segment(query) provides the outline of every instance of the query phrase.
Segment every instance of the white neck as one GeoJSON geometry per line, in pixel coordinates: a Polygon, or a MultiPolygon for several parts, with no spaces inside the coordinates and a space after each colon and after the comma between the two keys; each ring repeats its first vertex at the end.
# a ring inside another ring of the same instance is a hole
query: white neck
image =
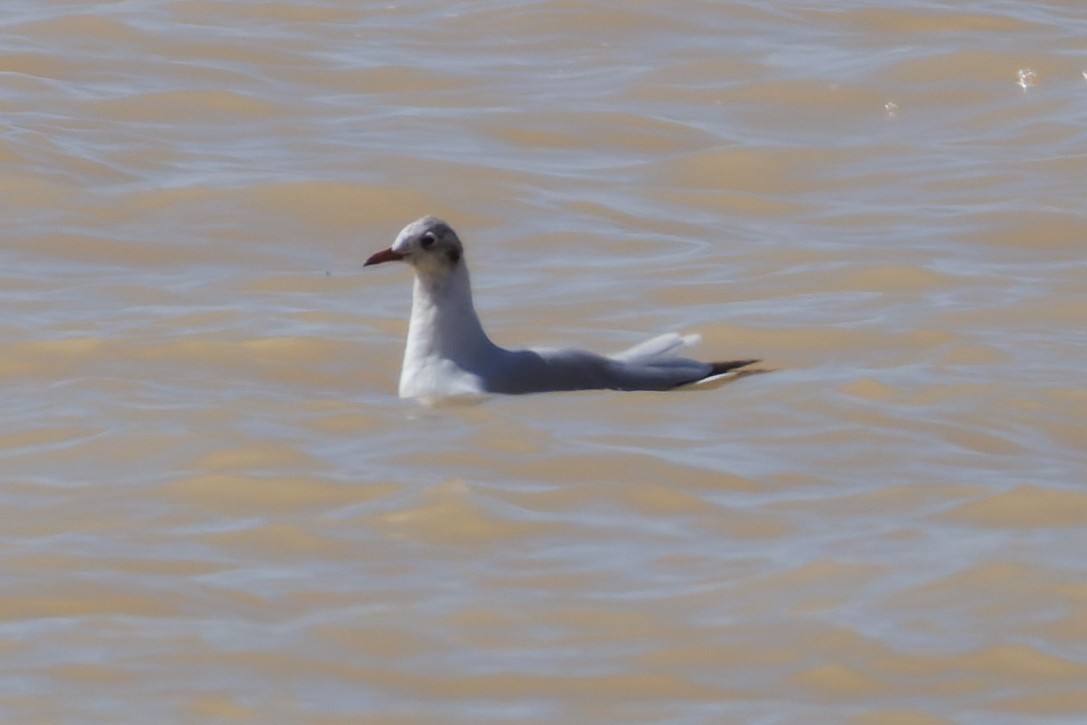
{"type": "Polygon", "coordinates": [[[484,331],[474,308],[469,277],[466,264],[462,261],[446,274],[429,274],[416,272],[413,290],[413,302],[404,361],[405,369],[426,360],[450,360],[466,371],[474,372],[496,348],[484,331]]]}

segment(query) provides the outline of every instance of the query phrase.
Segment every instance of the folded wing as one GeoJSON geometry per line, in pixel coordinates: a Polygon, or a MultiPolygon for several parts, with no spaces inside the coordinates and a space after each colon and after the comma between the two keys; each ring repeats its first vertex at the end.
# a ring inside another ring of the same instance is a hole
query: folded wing
{"type": "Polygon", "coordinates": [[[671,333],[653,338],[622,352],[607,356],[572,349],[545,349],[506,351],[482,377],[488,392],[513,394],[552,391],[601,389],[663,391],[711,378],[756,362],[752,360],[702,362],[676,356],[676,352],[698,342],[698,335],[684,336],[671,333]]]}

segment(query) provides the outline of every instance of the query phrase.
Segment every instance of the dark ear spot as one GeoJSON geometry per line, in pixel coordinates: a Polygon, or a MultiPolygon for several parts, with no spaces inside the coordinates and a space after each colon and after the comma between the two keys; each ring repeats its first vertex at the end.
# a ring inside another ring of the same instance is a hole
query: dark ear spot
{"type": "Polygon", "coordinates": [[[455,264],[459,262],[461,258],[461,252],[456,249],[452,249],[448,251],[448,258],[451,263],[455,264]]]}

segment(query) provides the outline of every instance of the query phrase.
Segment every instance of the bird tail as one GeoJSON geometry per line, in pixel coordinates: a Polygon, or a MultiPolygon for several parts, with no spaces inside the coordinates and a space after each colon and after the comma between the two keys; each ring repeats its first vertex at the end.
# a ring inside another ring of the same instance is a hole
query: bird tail
{"type": "Polygon", "coordinates": [[[700,335],[689,335],[685,336],[674,333],[666,333],[643,342],[623,351],[609,355],[612,359],[623,362],[647,362],[672,357],[678,350],[697,344],[700,339],[700,335]]]}
{"type": "Polygon", "coordinates": [[[711,377],[723,374],[733,370],[751,365],[761,361],[757,359],[722,361],[709,363],[711,366],[711,371],[706,377],[711,377]]]}

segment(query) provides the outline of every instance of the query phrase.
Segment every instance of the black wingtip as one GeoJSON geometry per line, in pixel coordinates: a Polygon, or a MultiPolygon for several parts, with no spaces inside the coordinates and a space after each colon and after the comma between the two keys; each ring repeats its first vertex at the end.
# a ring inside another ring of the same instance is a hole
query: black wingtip
{"type": "Polygon", "coordinates": [[[760,362],[758,359],[751,359],[749,360],[740,360],[716,362],[711,362],[711,372],[705,377],[711,377],[723,374],[730,371],[760,362]]]}

